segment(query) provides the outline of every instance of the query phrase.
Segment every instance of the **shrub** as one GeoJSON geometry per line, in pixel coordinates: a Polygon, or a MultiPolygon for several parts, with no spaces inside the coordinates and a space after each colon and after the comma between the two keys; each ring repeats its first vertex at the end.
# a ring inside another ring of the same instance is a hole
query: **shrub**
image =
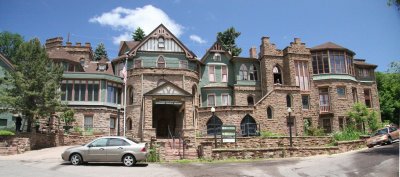
{"type": "Polygon", "coordinates": [[[15,133],[11,131],[5,130],[0,130],[0,136],[10,136],[15,135],[15,133]]]}
{"type": "Polygon", "coordinates": [[[146,162],[159,162],[160,160],[159,154],[157,152],[156,147],[152,146],[154,147],[152,147],[149,149],[149,153],[146,160],[148,161],[146,162]]]}
{"type": "Polygon", "coordinates": [[[358,131],[351,129],[345,129],[345,130],[338,132],[334,133],[333,136],[334,140],[339,141],[345,141],[358,140],[360,136],[362,133],[358,131]]]}
{"type": "Polygon", "coordinates": [[[260,133],[262,138],[271,137],[275,137],[284,136],[284,135],[277,133],[275,133],[267,131],[261,131],[261,133],[260,133]]]}
{"type": "Polygon", "coordinates": [[[313,127],[308,128],[308,130],[306,134],[309,136],[323,136],[325,135],[324,130],[323,128],[318,128],[320,127],[311,126],[313,127]]]}

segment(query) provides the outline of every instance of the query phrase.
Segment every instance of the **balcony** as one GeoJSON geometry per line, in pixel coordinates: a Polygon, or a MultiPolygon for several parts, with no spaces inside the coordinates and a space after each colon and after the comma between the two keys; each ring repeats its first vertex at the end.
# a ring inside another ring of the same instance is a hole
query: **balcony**
{"type": "Polygon", "coordinates": [[[330,105],[323,105],[325,106],[320,106],[320,108],[319,109],[321,114],[326,113],[330,113],[331,112],[330,105]]]}

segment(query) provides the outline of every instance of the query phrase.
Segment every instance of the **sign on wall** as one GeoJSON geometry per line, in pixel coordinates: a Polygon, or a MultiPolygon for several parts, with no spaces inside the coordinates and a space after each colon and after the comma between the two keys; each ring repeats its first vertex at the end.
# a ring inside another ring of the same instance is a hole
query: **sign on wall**
{"type": "Polygon", "coordinates": [[[224,125],[221,127],[221,131],[222,135],[221,137],[222,143],[229,143],[236,142],[236,126],[232,125],[224,125]]]}

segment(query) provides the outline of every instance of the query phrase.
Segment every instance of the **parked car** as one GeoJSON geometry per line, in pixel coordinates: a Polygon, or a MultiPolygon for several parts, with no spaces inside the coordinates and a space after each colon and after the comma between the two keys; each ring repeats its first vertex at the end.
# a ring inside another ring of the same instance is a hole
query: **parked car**
{"type": "Polygon", "coordinates": [[[138,143],[125,137],[113,136],[105,137],[98,138],[84,145],[76,147],[72,147],[65,150],[62,154],[62,159],[66,161],[70,161],[74,165],[79,165],[85,162],[122,162],[126,166],[133,166],[137,161],[141,161],[145,160],[148,153],[146,143],[138,143]]]}
{"type": "Polygon", "coordinates": [[[399,139],[400,130],[395,127],[386,127],[381,129],[380,129],[373,135],[368,139],[367,140],[367,147],[371,148],[375,146],[376,145],[391,144],[394,140],[399,139]]]}

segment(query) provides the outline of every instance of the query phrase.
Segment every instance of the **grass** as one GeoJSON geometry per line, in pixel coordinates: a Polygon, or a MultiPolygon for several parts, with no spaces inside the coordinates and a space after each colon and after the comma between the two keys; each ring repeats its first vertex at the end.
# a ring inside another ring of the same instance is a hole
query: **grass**
{"type": "Polygon", "coordinates": [[[15,135],[15,133],[11,131],[7,130],[0,130],[0,136],[10,136],[15,135]]]}
{"type": "Polygon", "coordinates": [[[335,141],[345,141],[358,140],[360,136],[362,133],[358,131],[349,129],[346,129],[340,132],[337,132],[333,134],[333,137],[335,141]]]}
{"type": "Polygon", "coordinates": [[[260,134],[262,138],[271,137],[276,137],[285,136],[281,134],[280,134],[267,131],[261,131],[260,134]]]}

